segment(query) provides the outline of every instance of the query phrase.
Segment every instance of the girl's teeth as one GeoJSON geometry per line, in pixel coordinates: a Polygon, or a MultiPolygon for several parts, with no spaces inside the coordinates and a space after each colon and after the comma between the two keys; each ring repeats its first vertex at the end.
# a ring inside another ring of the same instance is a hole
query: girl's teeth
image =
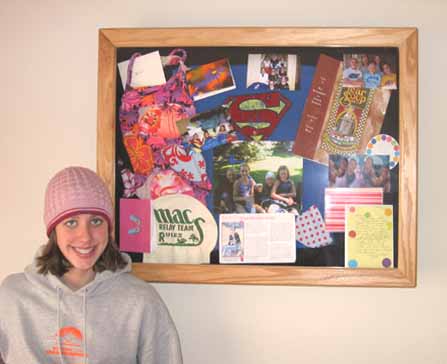
{"type": "Polygon", "coordinates": [[[84,254],[88,254],[94,249],[92,248],[86,249],[74,248],[78,253],[84,254]]]}

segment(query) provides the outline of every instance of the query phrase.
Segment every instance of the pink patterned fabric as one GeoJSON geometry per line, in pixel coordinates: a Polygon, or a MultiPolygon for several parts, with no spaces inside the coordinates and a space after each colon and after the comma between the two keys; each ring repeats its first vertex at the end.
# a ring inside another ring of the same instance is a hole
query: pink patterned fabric
{"type": "MultiPolygon", "coordinates": [[[[185,76],[187,68],[184,63],[187,57],[186,52],[182,49],[174,49],[168,57],[167,65],[178,65],[178,69],[165,84],[156,86],[134,89],[130,86],[134,61],[141,54],[137,53],[133,54],[129,63],[127,81],[121,104],[119,113],[120,127],[123,134],[133,130],[134,125],[138,123],[141,116],[138,109],[150,106],[157,106],[161,113],[167,113],[173,118],[172,123],[185,118],[193,116],[196,112],[193,100],[189,94],[185,76]]],[[[160,114],[159,119],[163,121],[160,114]]],[[[179,135],[169,137],[178,137],[179,135]]]]}
{"type": "Polygon", "coordinates": [[[137,174],[132,173],[129,169],[123,169],[121,172],[122,182],[123,180],[124,192],[124,197],[128,198],[133,196],[135,195],[138,188],[142,186],[145,182],[148,176],[144,176],[137,174]]]}
{"type": "Polygon", "coordinates": [[[57,224],[66,218],[81,213],[92,213],[100,215],[107,219],[110,228],[112,226],[113,218],[113,207],[110,195],[106,185],[96,173],[89,169],[82,167],[68,167],[57,173],[48,183],[45,195],[44,220],[48,237],[57,224]]]}
{"type": "Polygon", "coordinates": [[[190,152],[188,153],[182,145],[172,144],[174,145],[168,145],[161,150],[165,161],[169,164],[171,168],[181,175],[184,178],[189,181],[203,184],[205,186],[209,183],[207,174],[206,173],[206,163],[201,152],[190,152]]]}
{"type": "Polygon", "coordinates": [[[194,196],[193,187],[175,172],[171,169],[161,170],[156,168],[148,178],[143,186],[137,189],[136,194],[141,199],[155,199],[162,196],[172,194],[184,194],[194,196]]]}

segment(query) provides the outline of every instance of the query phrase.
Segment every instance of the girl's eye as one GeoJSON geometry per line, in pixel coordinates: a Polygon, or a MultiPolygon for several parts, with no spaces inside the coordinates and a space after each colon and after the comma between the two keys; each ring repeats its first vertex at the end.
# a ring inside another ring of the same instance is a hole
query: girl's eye
{"type": "Polygon", "coordinates": [[[77,225],[77,221],[74,219],[70,219],[66,221],[65,220],[64,225],[67,226],[69,228],[75,228],[77,225]]]}
{"type": "Polygon", "coordinates": [[[95,226],[99,226],[103,224],[104,220],[102,218],[98,217],[95,217],[91,219],[91,224],[95,226]]]}

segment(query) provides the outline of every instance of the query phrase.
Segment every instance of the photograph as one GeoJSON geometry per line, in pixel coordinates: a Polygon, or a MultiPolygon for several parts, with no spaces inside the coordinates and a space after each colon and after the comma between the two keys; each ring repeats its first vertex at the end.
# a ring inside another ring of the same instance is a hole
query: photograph
{"type": "Polygon", "coordinates": [[[224,92],[235,89],[236,87],[229,61],[225,58],[220,60],[196,67],[186,72],[186,78],[190,94],[193,98],[196,101],[224,92]]]}
{"type": "Polygon", "coordinates": [[[382,187],[385,192],[391,192],[391,179],[389,165],[389,155],[366,155],[360,154],[348,156],[334,154],[329,156],[329,170],[328,175],[329,183],[329,187],[346,188],[357,188],[382,187]]]}
{"type": "Polygon", "coordinates": [[[303,172],[303,158],[292,154],[293,142],[265,141],[260,142],[242,141],[237,141],[230,144],[220,146],[214,149],[214,174],[213,181],[214,209],[216,213],[266,213],[287,212],[298,214],[301,207],[301,187],[303,172]]]}
{"type": "Polygon", "coordinates": [[[396,60],[394,56],[387,54],[344,54],[343,59],[343,87],[355,87],[372,88],[397,89],[396,60]]]}
{"type": "Polygon", "coordinates": [[[241,257],[243,260],[243,247],[244,243],[243,239],[244,235],[244,221],[236,221],[232,222],[222,222],[220,234],[221,258],[228,258],[241,257]]]}
{"type": "Polygon", "coordinates": [[[300,61],[299,56],[292,54],[249,54],[248,58],[247,83],[247,88],[254,84],[260,84],[268,87],[269,90],[289,90],[291,91],[300,89],[300,61]]]}
{"type": "Polygon", "coordinates": [[[191,146],[198,151],[205,151],[233,141],[237,139],[235,131],[231,122],[231,117],[228,112],[228,108],[222,106],[217,108],[198,114],[189,119],[186,127],[186,131],[183,135],[183,141],[191,146]]]}

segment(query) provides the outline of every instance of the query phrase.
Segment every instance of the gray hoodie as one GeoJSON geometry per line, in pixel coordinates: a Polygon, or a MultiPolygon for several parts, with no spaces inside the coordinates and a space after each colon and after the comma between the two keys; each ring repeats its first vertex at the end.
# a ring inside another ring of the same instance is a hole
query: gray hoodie
{"type": "Polygon", "coordinates": [[[36,262],[26,268],[25,272],[8,276],[0,287],[0,355],[6,364],[175,364],[183,363],[178,334],[166,307],[154,288],[147,283],[131,275],[131,261],[127,255],[123,254],[128,264],[124,269],[116,272],[106,271],[96,274],[95,279],[83,288],[73,291],[52,274],[44,275],[37,273],[36,262]]]}

